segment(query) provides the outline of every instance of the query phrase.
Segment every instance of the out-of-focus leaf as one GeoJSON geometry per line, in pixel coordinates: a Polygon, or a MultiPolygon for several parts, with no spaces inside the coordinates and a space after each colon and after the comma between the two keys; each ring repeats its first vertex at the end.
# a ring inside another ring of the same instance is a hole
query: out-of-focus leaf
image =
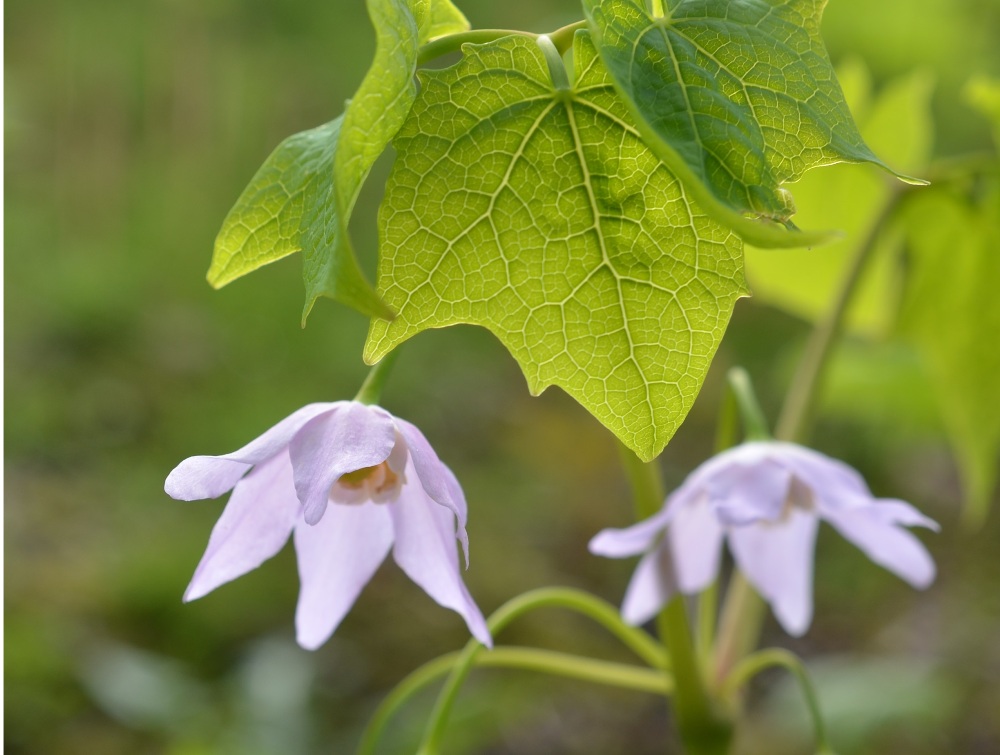
{"type": "MultiPolygon", "coordinates": [[[[843,657],[827,657],[808,664],[833,746],[838,753],[871,752],[871,746],[886,729],[897,728],[931,734],[939,732],[955,715],[961,702],[961,694],[955,682],[944,673],[922,660],[905,657],[843,657]]],[[[756,737],[747,738],[764,744],[764,748],[750,748],[752,753],[803,752],[813,736],[812,725],[805,707],[801,702],[801,689],[793,678],[784,675],[766,701],[757,726],[756,737]],[[799,747],[781,747],[776,740],[798,739],[799,747]]]]}
{"type": "Polygon", "coordinates": [[[683,420],[699,390],[737,299],[744,294],[739,237],[707,217],[672,173],[643,142],[585,31],[577,33],[574,46],[575,82],[571,85],[553,47],[548,61],[539,43],[522,37],[508,37],[486,45],[465,46],[463,60],[451,68],[423,73],[421,93],[395,144],[398,154],[380,213],[381,256],[378,282],[385,301],[399,313],[394,322],[373,321],[364,356],[371,363],[423,329],[465,323],[484,325],[499,338],[521,365],[533,394],[551,385],[560,385],[645,460],[658,455],[683,420]]]}
{"type": "Polygon", "coordinates": [[[967,84],[964,91],[966,100],[991,120],[994,131],[994,138],[999,149],[1000,147],[1000,79],[993,78],[982,75],[973,78],[967,84]]]}
{"type": "Polygon", "coordinates": [[[967,517],[975,524],[983,519],[997,479],[1000,442],[1000,299],[1000,187],[995,183],[981,200],[973,203],[945,190],[928,191],[915,197],[906,212],[907,238],[911,254],[911,269],[901,321],[902,329],[920,351],[929,372],[961,470],[967,498],[967,517]]]}
{"type": "Polygon", "coordinates": [[[647,143],[690,189],[693,195],[713,217],[735,229],[747,242],[766,247],[801,247],[827,239],[827,233],[787,232],[773,222],[788,223],[795,206],[782,185],[796,180],[810,168],[841,162],[870,162],[890,170],[864,143],[852,119],[819,34],[823,3],[812,0],[663,0],[663,16],[648,13],[642,0],[583,0],[584,9],[596,38],[600,54],[647,143]]]}
{"type": "MultiPolygon", "coordinates": [[[[842,239],[812,250],[787,250],[746,248],[747,279],[755,298],[809,320],[817,320],[828,311],[849,265],[861,244],[865,243],[898,187],[881,173],[866,166],[842,164],[807,174],[794,186],[800,221],[811,227],[835,227],[845,231],[842,239]]],[[[860,61],[850,61],[837,71],[846,97],[868,143],[894,165],[918,175],[925,169],[931,153],[933,125],[930,109],[931,77],[921,71],[890,82],[872,103],[868,71],[860,61]]],[[[899,304],[900,272],[897,257],[901,240],[900,234],[891,226],[879,235],[847,314],[847,327],[855,332],[884,335],[891,329],[899,304]]]]}

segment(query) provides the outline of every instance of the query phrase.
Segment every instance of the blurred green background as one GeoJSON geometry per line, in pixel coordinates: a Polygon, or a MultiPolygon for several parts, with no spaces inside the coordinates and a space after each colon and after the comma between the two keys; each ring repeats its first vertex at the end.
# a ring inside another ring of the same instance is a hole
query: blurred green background
{"type": "MultiPolygon", "coordinates": [[[[231,451],[304,403],[352,397],[366,372],[359,355],[368,323],[332,302],[319,302],[307,330],[300,330],[300,260],[293,256],[215,293],[204,282],[215,231],[255,169],[285,135],[329,121],[360,81],[374,47],[362,0],[269,2],[265,0],[9,0],[5,14],[5,318],[5,747],[9,753],[349,753],[366,719],[389,688],[417,665],[466,641],[466,630],[456,615],[438,608],[391,564],[381,570],[329,644],[311,654],[294,645],[293,616],[297,580],[290,548],[263,568],[188,606],[180,600],[223,502],[176,503],[162,493],[162,478],[184,456],[231,451]]],[[[802,653],[816,672],[838,751],[843,753],[1000,753],[1000,636],[996,510],[978,532],[962,531],[958,475],[923,374],[906,345],[858,340],[841,349],[812,442],[861,469],[877,494],[908,499],[942,523],[942,535],[924,537],[939,565],[939,579],[926,593],[916,593],[825,530],[818,546],[815,623],[805,638],[793,642],[769,622],[766,638],[802,653]]],[[[405,347],[383,403],[422,428],[463,483],[471,508],[472,565],[466,581],[485,613],[527,588],[549,585],[579,585],[618,603],[633,564],[592,559],[585,543],[600,528],[629,522],[630,506],[611,436],[558,390],[532,400],[514,363],[485,330],[459,328],[426,334],[405,347]]],[[[989,148],[989,129],[963,103],[959,89],[974,72],[1000,74],[1000,3],[992,0],[832,0],[823,27],[834,61],[857,55],[871,67],[876,84],[920,68],[933,75],[936,155],[989,148]]],[[[658,699],[515,672],[477,671],[454,717],[451,753],[661,753],[671,740],[669,717],[658,699]]],[[[714,415],[726,366],[749,367],[773,418],[808,328],[804,321],[743,299],[700,400],[661,460],[672,485],[711,452],[714,415]]],[[[802,705],[778,674],[755,684],[743,752],[763,755],[810,751],[802,705]]],[[[458,0],[474,26],[550,30],[581,17],[573,0],[458,0]]],[[[629,660],[611,640],[579,619],[552,612],[524,619],[501,639],[629,660]]],[[[355,214],[352,234],[372,270],[375,208],[389,160],[378,163],[355,214]]],[[[424,697],[396,722],[385,752],[410,752],[431,700],[424,697]]]]}

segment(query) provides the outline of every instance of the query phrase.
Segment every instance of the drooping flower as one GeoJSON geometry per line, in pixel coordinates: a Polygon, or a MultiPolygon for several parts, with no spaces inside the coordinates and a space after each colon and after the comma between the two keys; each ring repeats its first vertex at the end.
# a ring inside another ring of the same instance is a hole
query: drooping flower
{"type": "Polygon", "coordinates": [[[694,595],[715,581],[720,566],[722,542],[726,539],[735,561],[759,594],[769,602],[782,627],[796,637],[806,632],[813,613],[812,592],[813,550],[820,519],[828,522],[874,561],[920,589],[933,582],[936,567],[924,546],[904,526],[922,526],[937,530],[938,525],[902,500],[874,498],[861,476],[850,466],[799,445],[773,441],[746,443],[717,455],[694,470],[677,490],[668,496],[660,513],[623,530],[607,529],[594,536],[589,547],[593,554],[616,558],[644,554],[628,586],[622,609],[624,619],[638,625],[652,618],[676,592],[694,595]]]}
{"type": "Polygon", "coordinates": [[[308,650],[321,646],[332,634],[391,549],[397,565],[436,602],[461,614],[475,638],[489,646],[491,634],[461,577],[456,538],[468,562],[467,505],[459,483],[416,427],[381,408],[351,401],[306,405],[236,452],[220,456],[193,456],[180,463],[168,476],[164,490],[175,499],[194,500],[216,497],[233,490],[184,597],[185,602],[200,598],[217,587],[248,572],[279,552],[292,534],[301,584],[296,614],[297,641],[308,650]]]}

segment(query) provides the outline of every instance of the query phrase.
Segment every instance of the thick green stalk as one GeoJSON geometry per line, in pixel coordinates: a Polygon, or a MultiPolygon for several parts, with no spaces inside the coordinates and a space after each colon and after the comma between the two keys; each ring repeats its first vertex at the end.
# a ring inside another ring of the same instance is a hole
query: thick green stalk
{"type": "MultiPolygon", "coordinates": [[[[717,713],[709,697],[693,640],[683,596],[678,593],[657,616],[657,629],[670,654],[672,675],[674,680],[674,705],[679,733],[686,750],[692,755],[724,755],[728,753],[732,735],[732,724],[717,713]]],[[[633,453],[623,446],[619,445],[624,466],[632,489],[638,519],[645,519],[659,511],[664,502],[664,487],[657,462],[644,463],[633,453]]]]}

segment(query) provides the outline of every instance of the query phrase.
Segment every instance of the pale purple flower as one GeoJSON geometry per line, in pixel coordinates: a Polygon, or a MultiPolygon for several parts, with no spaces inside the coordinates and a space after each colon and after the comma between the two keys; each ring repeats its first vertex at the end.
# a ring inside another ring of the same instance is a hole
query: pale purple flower
{"type": "Polygon", "coordinates": [[[615,559],[644,554],[629,584],[622,608],[623,619],[637,625],[652,618],[677,591],[688,595],[702,591],[718,577],[723,539],[727,541],[736,563],[762,597],[769,602],[777,618],[788,633],[798,637],[806,631],[812,619],[812,580],[814,543],[820,520],[825,520],[874,561],[920,589],[929,585],[935,577],[934,563],[922,543],[902,526],[922,526],[937,530],[939,526],[903,500],[874,498],[860,475],[848,465],[796,444],[771,441],[746,443],[715,456],[694,470],[679,488],[669,495],[661,512],[627,529],[602,531],[590,541],[590,552],[615,559]]]}
{"type": "Polygon", "coordinates": [[[297,640],[302,647],[313,650],[323,644],[332,634],[391,549],[397,565],[436,602],[461,614],[475,638],[490,646],[490,634],[461,577],[456,539],[461,543],[467,564],[466,501],[458,482],[416,427],[377,406],[344,401],[306,405],[236,452],[220,456],[194,456],[183,461],[167,476],[165,491],[180,501],[215,498],[232,489],[232,495],[214,528],[205,553],[183,598],[192,601],[261,565],[281,550],[291,534],[294,540],[301,584],[296,614],[297,640]]]}

